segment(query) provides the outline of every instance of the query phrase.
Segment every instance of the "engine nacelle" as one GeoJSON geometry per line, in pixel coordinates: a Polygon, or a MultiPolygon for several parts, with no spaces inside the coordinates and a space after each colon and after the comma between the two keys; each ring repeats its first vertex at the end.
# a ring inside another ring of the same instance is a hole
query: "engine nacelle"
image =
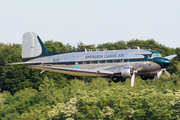
{"type": "Polygon", "coordinates": [[[122,77],[126,79],[127,78],[131,78],[131,77],[133,74],[133,68],[131,67],[123,67],[121,71],[121,73],[122,77]]]}

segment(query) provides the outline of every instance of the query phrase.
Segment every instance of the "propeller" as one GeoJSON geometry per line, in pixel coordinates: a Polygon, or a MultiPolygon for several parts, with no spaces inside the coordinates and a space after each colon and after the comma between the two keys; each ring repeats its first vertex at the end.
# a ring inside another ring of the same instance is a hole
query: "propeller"
{"type": "Polygon", "coordinates": [[[171,75],[168,71],[167,72],[165,68],[164,73],[165,75],[169,77],[171,77],[171,75]]]}
{"type": "Polygon", "coordinates": [[[157,72],[157,74],[155,78],[157,80],[161,75],[163,71],[165,75],[169,77],[171,77],[171,74],[165,69],[161,69],[161,70],[157,72]]]}
{"type": "Polygon", "coordinates": [[[135,78],[135,74],[138,72],[134,70],[132,75],[131,78],[131,88],[134,88],[135,78]]]}
{"type": "Polygon", "coordinates": [[[42,70],[39,74],[41,77],[45,71],[46,70],[42,70]]]}

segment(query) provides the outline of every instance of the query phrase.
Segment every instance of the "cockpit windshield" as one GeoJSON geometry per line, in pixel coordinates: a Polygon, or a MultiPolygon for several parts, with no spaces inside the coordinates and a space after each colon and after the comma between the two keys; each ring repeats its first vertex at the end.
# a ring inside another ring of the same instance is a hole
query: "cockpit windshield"
{"type": "Polygon", "coordinates": [[[159,53],[153,53],[152,56],[153,54],[153,58],[157,57],[161,57],[161,54],[159,53]]]}
{"type": "Polygon", "coordinates": [[[148,58],[152,59],[153,58],[161,57],[161,54],[157,51],[151,50],[147,50],[152,53],[148,55],[148,58]]]}
{"type": "Polygon", "coordinates": [[[161,54],[159,53],[151,53],[153,54],[149,55],[149,58],[154,58],[161,57],[161,54]]]}

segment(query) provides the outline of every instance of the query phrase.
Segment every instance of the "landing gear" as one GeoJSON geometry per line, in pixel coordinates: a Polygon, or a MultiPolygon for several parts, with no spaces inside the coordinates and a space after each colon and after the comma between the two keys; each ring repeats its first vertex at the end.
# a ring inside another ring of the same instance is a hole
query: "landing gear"
{"type": "Polygon", "coordinates": [[[119,77],[112,77],[112,81],[115,83],[117,83],[121,80],[117,78],[119,77]]]}
{"type": "Polygon", "coordinates": [[[149,79],[154,79],[154,76],[149,76],[149,79]]]}
{"type": "Polygon", "coordinates": [[[142,80],[147,80],[148,78],[148,76],[140,75],[142,76],[140,76],[142,80]]]}
{"type": "Polygon", "coordinates": [[[119,77],[115,76],[117,77],[112,77],[112,81],[115,83],[117,83],[121,81],[121,82],[125,82],[127,80],[121,77],[119,77]]]}
{"type": "Polygon", "coordinates": [[[125,82],[127,80],[123,78],[122,77],[121,82],[125,82]]]}
{"type": "Polygon", "coordinates": [[[140,76],[142,80],[153,79],[154,79],[154,76],[148,76],[142,75],[140,76]]]}

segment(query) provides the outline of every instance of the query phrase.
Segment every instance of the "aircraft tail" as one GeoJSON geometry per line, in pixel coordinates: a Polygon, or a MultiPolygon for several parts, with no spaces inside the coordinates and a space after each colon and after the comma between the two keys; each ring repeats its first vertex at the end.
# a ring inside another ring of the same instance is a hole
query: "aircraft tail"
{"type": "Polygon", "coordinates": [[[43,43],[40,38],[36,33],[30,32],[25,33],[23,35],[22,50],[22,57],[23,61],[25,61],[35,58],[40,57],[47,56],[49,52],[48,50],[43,43]]]}

